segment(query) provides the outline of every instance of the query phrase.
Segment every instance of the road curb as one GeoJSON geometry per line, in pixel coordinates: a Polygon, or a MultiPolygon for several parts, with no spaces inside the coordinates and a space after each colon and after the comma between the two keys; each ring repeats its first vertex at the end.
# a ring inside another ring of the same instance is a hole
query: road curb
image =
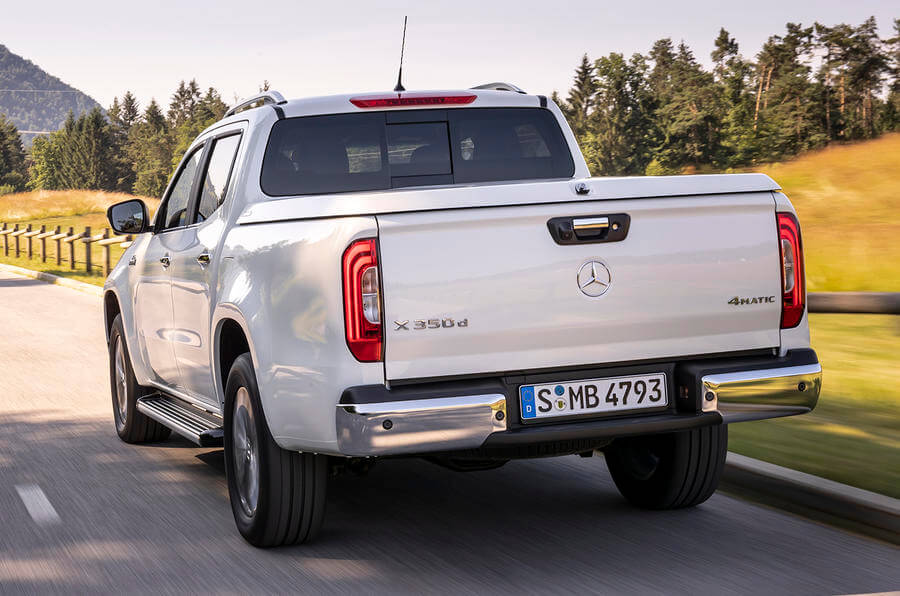
{"type": "Polygon", "coordinates": [[[722,489],[747,498],[784,509],[828,523],[841,526],[900,546],[900,500],[737,454],[729,451],[722,480],[722,489]]]}
{"type": "Polygon", "coordinates": [[[7,272],[40,280],[45,282],[70,288],[97,296],[102,296],[103,292],[101,287],[70,279],[48,273],[6,264],[0,264],[0,271],[7,272]]]}

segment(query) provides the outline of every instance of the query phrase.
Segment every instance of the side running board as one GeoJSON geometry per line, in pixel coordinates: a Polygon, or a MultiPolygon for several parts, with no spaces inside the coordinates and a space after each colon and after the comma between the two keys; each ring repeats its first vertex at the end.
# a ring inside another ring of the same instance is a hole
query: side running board
{"type": "Polygon", "coordinates": [[[138,399],[136,405],[138,411],[171,429],[182,436],[203,447],[223,446],[223,419],[219,416],[202,410],[182,400],[171,396],[160,394],[155,394],[138,399]]]}

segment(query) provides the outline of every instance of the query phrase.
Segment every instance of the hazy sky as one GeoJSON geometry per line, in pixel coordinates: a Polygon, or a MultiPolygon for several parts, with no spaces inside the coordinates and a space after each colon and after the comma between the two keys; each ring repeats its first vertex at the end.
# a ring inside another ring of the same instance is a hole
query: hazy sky
{"type": "Polygon", "coordinates": [[[529,92],[547,94],[568,89],[573,70],[585,51],[593,58],[611,52],[646,52],[654,40],[663,37],[686,41],[704,63],[708,63],[714,37],[722,25],[738,40],[743,54],[752,57],[770,34],[783,32],[785,22],[859,23],[872,14],[877,18],[882,37],[890,37],[893,18],[900,17],[899,0],[834,0],[676,1],[477,1],[313,2],[267,1],[173,2],[21,0],[1,0],[0,43],[108,106],[113,97],[131,89],[144,106],[151,96],[166,104],[178,80],[196,78],[201,87],[215,86],[227,101],[256,92],[264,78],[289,97],[347,92],[389,90],[395,83],[403,14],[409,14],[404,81],[408,89],[460,88],[498,80],[517,84],[529,92]]]}

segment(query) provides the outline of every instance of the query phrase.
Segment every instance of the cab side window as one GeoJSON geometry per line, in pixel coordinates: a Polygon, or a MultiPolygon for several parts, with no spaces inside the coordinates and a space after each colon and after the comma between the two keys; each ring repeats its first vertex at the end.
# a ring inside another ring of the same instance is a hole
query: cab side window
{"type": "Polygon", "coordinates": [[[211,151],[210,156],[204,177],[199,202],[196,221],[201,222],[209,218],[215,211],[224,202],[241,136],[237,134],[216,139],[211,151]]]}
{"type": "Polygon", "coordinates": [[[187,222],[187,212],[191,196],[191,191],[203,151],[201,146],[194,151],[185,163],[177,177],[165,205],[165,210],[160,220],[162,229],[166,230],[184,226],[187,222]]]}

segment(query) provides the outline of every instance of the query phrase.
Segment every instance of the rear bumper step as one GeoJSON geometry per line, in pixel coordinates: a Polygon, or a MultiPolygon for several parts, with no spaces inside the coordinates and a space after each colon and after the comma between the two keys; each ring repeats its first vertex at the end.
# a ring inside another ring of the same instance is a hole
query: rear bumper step
{"type": "Polygon", "coordinates": [[[170,396],[159,394],[155,394],[138,399],[136,405],[138,411],[171,429],[182,436],[203,447],[211,447],[222,446],[223,442],[222,418],[199,409],[182,400],[170,396]]]}
{"type": "Polygon", "coordinates": [[[498,378],[459,383],[415,385],[389,389],[382,385],[353,387],[346,390],[337,408],[336,425],[339,451],[348,456],[405,455],[521,446],[561,441],[613,439],[618,437],[681,431],[718,424],[807,413],[815,407],[821,389],[822,371],[813,350],[796,350],[783,357],[765,357],[712,359],[679,364],[676,373],[679,397],[667,412],[629,416],[600,417],[588,420],[524,425],[520,422],[517,395],[518,381],[498,378]]]}

